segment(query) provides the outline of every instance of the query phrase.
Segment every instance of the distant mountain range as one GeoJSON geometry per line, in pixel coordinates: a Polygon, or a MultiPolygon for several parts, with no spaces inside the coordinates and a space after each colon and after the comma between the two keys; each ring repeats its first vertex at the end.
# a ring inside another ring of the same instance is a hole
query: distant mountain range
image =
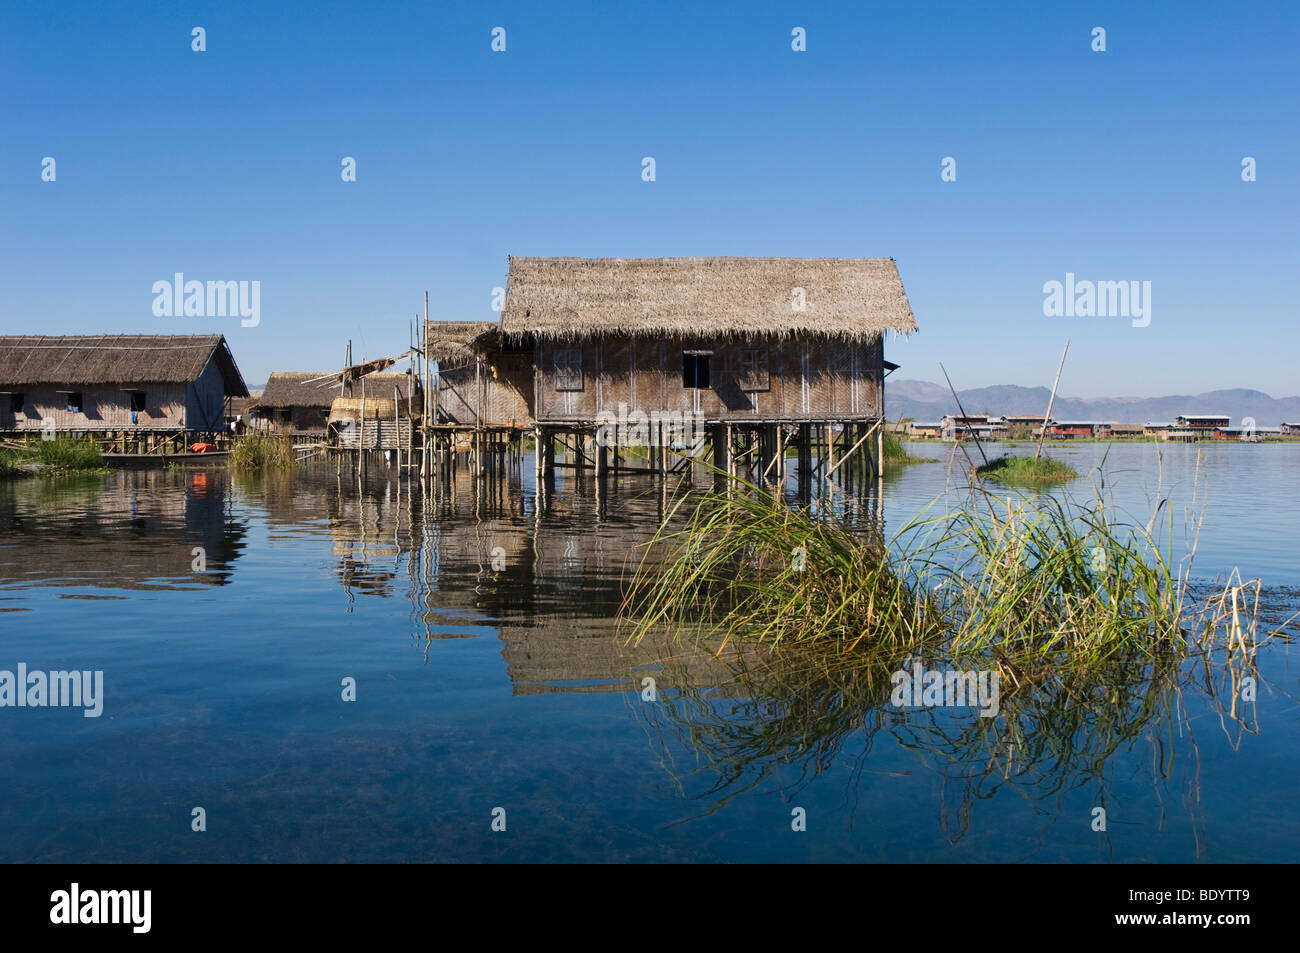
{"type": "MultiPolygon", "coordinates": [[[[1105,398],[1070,398],[1058,393],[1052,408],[1052,417],[1057,420],[1085,420],[1128,423],[1172,421],[1180,414],[1198,413],[1229,415],[1233,425],[1239,425],[1244,417],[1253,417],[1257,426],[1277,426],[1284,422],[1300,421],[1300,397],[1273,398],[1263,392],[1247,389],[1226,389],[1191,395],[1175,395],[1152,398],[1121,397],[1105,398]]],[[[886,379],[885,388],[885,412],[890,421],[907,416],[918,422],[937,421],[945,414],[958,412],[948,387],[927,381],[886,379]]],[[[1050,388],[998,385],[957,391],[967,414],[1043,414],[1046,410],[1050,395],[1050,388]]]]}

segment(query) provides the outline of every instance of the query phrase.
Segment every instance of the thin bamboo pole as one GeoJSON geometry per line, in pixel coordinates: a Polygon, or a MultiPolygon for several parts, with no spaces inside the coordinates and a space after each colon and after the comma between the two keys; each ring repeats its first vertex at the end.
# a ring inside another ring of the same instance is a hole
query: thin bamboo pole
{"type": "Polygon", "coordinates": [[[1039,458],[1046,429],[1050,417],[1055,395],[1063,367],[1064,362],[1069,345],[1069,341],[1067,340],[1062,355],[1054,382],[1047,410],[1042,424],[1040,430],[1039,440],[1035,454],[1035,461],[1039,458]]]}

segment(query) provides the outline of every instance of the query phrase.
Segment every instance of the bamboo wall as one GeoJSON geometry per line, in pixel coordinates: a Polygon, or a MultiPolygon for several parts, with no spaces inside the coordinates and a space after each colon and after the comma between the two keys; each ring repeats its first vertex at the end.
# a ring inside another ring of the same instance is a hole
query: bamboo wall
{"type": "Polygon", "coordinates": [[[280,408],[260,405],[258,412],[261,422],[260,428],[273,433],[301,435],[323,435],[326,431],[329,407],[300,407],[280,408]],[[281,419],[283,410],[288,410],[291,418],[287,421],[281,419]]]}
{"type": "Polygon", "coordinates": [[[0,393],[0,431],[40,431],[46,418],[53,419],[56,431],[167,430],[221,431],[224,423],[224,379],[215,360],[211,358],[200,376],[191,383],[158,383],[42,386],[29,388],[10,384],[5,389],[24,392],[23,414],[11,414],[9,395],[0,393]],[[132,422],[131,391],[144,391],[145,409],[137,414],[136,422],[132,422]],[[80,412],[68,412],[68,395],[57,391],[80,391],[82,404],[80,412]]]}
{"type": "Polygon", "coordinates": [[[858,345],[812,340],[768,342],[768,389],[757,391],[742,390],[739,377],[740,344],[734,341],[667,340],[653,341],[622,336],[569,345],[548,341],[538,343],[536,358],[537,420],[541,422],[594,421],[601,410],[617,414],[622,403],[629,411],[701,412],[706,421],[821,420],[876,418],[883,415],[883,347],[881,339],[858,345]],[[556,386],[554,350],[566,346],[580,347],[582,354],[582,390],[559,390],[556,386]],[[711,350],[709,388],[696,391],[682,386],[682,349],[711,350]]]}
{"type": "MultiPolygon", "coordinates": [[[[24,414],[16,416],[10,413],[9,395],[0,395],[0,430],[40,431],[46,418],[53,419],[57,431],[82,431],[132,429],[178,430],[186,428],[186,384],[144,384],[136,388],[146,393],[146,410],[137,415],[137,422],[133,424],[131,418],[131,394],[115,386],[82,387],[82,413],[74,413],[67,410],[67,395],[57,393],[54,387],[24,389],[24,414]]],[[[77,389],[69,384],[58,390],[77,389]]]]}
{"type": "Polygon", "coordinates": [[[444,371],[440,368],[436,423],[469,426],[505,427],[524,426],[532,420],[533,373],[531,353],[486,351],[479,369],[473,359],[444,371]]]}

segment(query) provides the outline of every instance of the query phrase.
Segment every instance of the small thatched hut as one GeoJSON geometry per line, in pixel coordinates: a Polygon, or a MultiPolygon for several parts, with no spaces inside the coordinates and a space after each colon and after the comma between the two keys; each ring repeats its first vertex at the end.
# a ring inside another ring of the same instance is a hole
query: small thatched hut
{"type": "Polygon", "coordinates": [[[909,333],[918,329],[893,259],[695,258],[631,259],[510,258],[509,263],[506,300],[500,323],[501,345],[531,352],[535,372],[529,411],[537,423],[587,425],[603,413],[633,412],[699,414],[705,422],[868,421],[883,418],[884,332],[909,333]]]}
{"type": "Polygon", "coordinates": [[[222,334],[176,335],[0,336],[0,432],[38,431],[50,421],[57,432],[91,432],[121,431],[213,433],[224,430],[227,399],[247,397],[249,392],[222,334]]]}
{"type": "Polygon", "coordinates": [[[426,328],[426,342],[430,359],[437,363],[438,374],[433,419],[434,424],[512,428],[524,426],[532,420],[532,399],[534,388],[533,345],[504,339],[496,322],[464,321],[430,321],[426,328]]]}
{"type": "MultiPolygon", "coordinates": [[[[406,415],[411,393],[410,381],[406,373],[370,373],[342,388],[348,392],[340,395],[341,387],[338,374],[329,372],[273,372],[255,408],[265,428],[274,432],[302,435],[324,436],[333,418],[333,410],[339,397],[354,398],[359,409],[363,378],[367,405],[372,397],[387,399],[386,417],[392,418],[395,391],[402,406],[402,414],[406,415]]],[[[368,415],[373,416],[374,408],[368,408],[368,415]]]]}
{"type": "Polygon", "coordinates": [[[339,384],[326,372],[272,372],[254,410],[264,428],[273,432],[312,435],[324,435],[332,401],[339,393],[339,384]]]}

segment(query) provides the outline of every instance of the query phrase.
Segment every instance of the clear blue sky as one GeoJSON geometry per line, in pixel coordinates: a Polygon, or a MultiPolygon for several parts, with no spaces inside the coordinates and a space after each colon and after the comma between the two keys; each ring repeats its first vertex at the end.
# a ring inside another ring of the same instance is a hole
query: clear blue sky
{"type": "Polygon", "coordinates": [[[1239,386],[1296,395],[1299,159],[1300,5],[1292,3],[1030,3],[746,4],[6,3],[0,17],[0,328],[4,333],[225,332],[250,384],[274,370],[336,367],[350,337],[360,358],[400,352],[427,288],[434,318],[493,319],[492,288],[504,284],[507,254],[599,256],[893,256],[922,330],[908,341],[886,343],[901,377],[939,380],[942,359],[959,387],[1049,384],[1063,341],[1072,340],[1062,394],[1149,396],[1239,386]],[[152,284],[180,270],[188,279],[261,281],[261,325],[247,329],[231,318],[154,318],[152,284]],[[1136,329],[1124,318],[1045,318],[1042,285],[1069,272],[1085,279],[1152,281],[1152,324],[1136,329]],[[1258,182],[1241,182],[1242,157],[1256,157],[1258,182]],[[940,182],[942,157],[957,159],[957,182],[940,182]],[[341,157],[356,157],[357,182],[340,180],[341,157]],[[656,157],[657,181],[641,181],[641,157],[656,157]],[[791,51],[792,27],[807,29],[807,52],[791,51]],[[490,51],[494,26],[506,27],[507,52],[490,51]],[[1092,27],[1107,29],[1107,52],[1092,52],[1092,27]],[[57,181],[41,182],[42,157],[56,158],[57,181]],[[192,27],[205,27],[207,52],[191,51],[192,27]]]}

